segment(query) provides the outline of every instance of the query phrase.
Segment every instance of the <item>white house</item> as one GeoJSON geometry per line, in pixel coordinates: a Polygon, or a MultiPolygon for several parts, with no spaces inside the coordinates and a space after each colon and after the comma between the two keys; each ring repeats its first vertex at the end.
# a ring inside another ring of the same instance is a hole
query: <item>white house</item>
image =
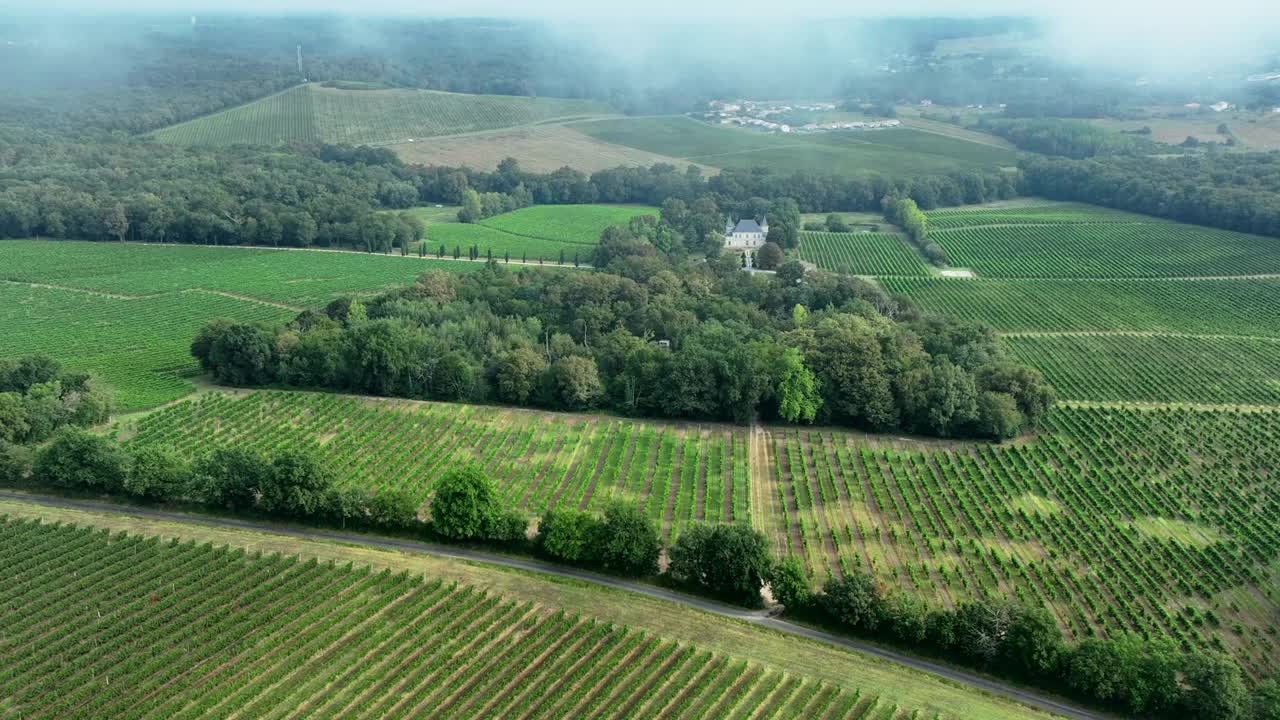
{"type": "Polygon", "coordinates": [[[754,253],[765,244],[768,232],[768,223],[758,224],[754,219],[748,218],[737,221],[736,225],[731,222],[726,224],[724,246],[724,251],[737,253],[744,257],[745,267],[750,268],[754,266],[754,253]]]}

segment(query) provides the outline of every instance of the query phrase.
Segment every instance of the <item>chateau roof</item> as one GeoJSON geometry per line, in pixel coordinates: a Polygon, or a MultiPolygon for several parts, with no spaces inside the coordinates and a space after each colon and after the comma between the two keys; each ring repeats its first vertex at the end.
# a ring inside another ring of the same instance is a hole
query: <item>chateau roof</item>
{"type": "Polygon", "coordinates": [[[757,223],[754,219],[741,219],[737,224],[733,230],[734,233],[758,233],[762,232],[762,228],[757,223]]]}

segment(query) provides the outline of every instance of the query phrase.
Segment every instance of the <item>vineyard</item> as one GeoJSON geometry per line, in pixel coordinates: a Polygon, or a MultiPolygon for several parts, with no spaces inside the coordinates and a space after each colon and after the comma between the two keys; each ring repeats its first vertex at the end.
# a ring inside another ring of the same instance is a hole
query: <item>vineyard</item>
{"type": "Polygon", "coordinates": [[[169,446],[189,456],[220,446],[252,446],[266,450],[316,443],[341,483],[358,487],[403,489],[425,502],[436,476],[468,459],[480,463],[497,482],[505,502],[534,515],[556,505],[597,510],[612,497],[639,504],[669,538],[690,521],[750,521],[746,433],[740,429],[715,426],[667,425],[591,416],[570,416],[463,405],[363,399],[349,396],[295,392],[256,392],[241,396],[213,393],[156,411],[121,431],[131,443],[169,446]]]}
{"type": "Polygon", "coordinates": [[[822,269],[866,276],[929,276],[931,272],[920,256],[906,244],[904,239],[895,233],[851,233],[801,232],[799,251],[801,258],[813,263],[822,269]]]}
{"type": "Polygon", "coordinates": [[[556,718],[881,718],[932,717],[847,685],[827,683],[648,632],[569,613],[537,603],[413,575],[188,542],[0,518],[0,562],[9,581],[3,589],[0,688],[6,714],[24,718],[99,717],[164,720],[203,717],[308,718],[491,717],[556,718]]]}
{"type": "Polygon", "coordinates": [[[1280,273],[1280,252],[1274,239],[1190,225],[1156,221],[1125,223],[1073,223],[1038,225],[990,225],[933,231],[929,238],[944,247],[952,264],[974,269],[980,276],[1006,278],[1139,278],[1239,276],[1280,273]]]}
{"type": "Polygon", "coordinates": [[[1062,399],[1070,400],[1280,405],[1280,339],[1256,338],[1125,335],[1060,335],[1052,336],[1010,336],[1003,339],[1013,358],[1041,370],[1062,399]]]}
{"type": "Polygon", "coordinates": [[[188,393],[193,388],[188,378],[199,371],[189,351],[191,339],[204,324],[217,317],[276,323],[289,319],[295,313],[272,306],[201,292],[176,293],[139,298],[115,297],[64,289],[0,283],[0,358],[36,352],[47,353],[70,368],[94,372],[112,387],[116,411],[128,411],[158,405],[188,393]]]}
{"type": "Polygon", "coordinates": [[[1032,441],[1008,446],[917,444],[818,430],[775,430],[769,440],[770,506],[753,510],[780,552],[801,556],[815,584],[858,567],[873,573],[883,585],[918,593],[944,607],[988,592],[1050,607],[1063,629],[1076,639],[1125,631],[1165,633],[1195,646],[1220,648],[1234,654],[1254,673],[1266,675],[1280,669],[1280,600],[1271,589],[1280,577],[1280,489],[1273,469],[1280,463],[1280,412],[1217,412],[1174,409],[1138,410],[1058,407],[1047,431],[1032,441]]]}
{"type": "Polygon", "coordinates": [[[517,260],[559,262],[563,253],[565,263],[572,263],[576,256],[581,264],[587,265],[603,231],[611,225],[626,225],[631,218],[642,215],[656,215],[656,208],[600,205],[545,205],[529,207],[491,217],[476,224],[453,223],[436,225],[428,228],[425,244],[428,256],[438,254],[443,244],[446,257],[451,257],[456,248],[464,257],[470,247],[476,247],[482,257],[491,252],[494,258],[517,260]]]}
{"type": "Polygon", "coordinates": [[[1003,332],[1080,331],[1139,331],[1215,335],[1280,336],[1280,307],[1275,303],[1280,294],[1280,279],[1179,281],[1175,280],[1074,281],[1062,280],[973,280],[938,278],[887,278],[880,283],[890,292],[906,294],[926,311],[968,320],[980,320],[1003,332]]]}
{"type": "Polygon", "coordinates": [[[461,94],[421,90],[345,90],[311,85],[302,85],[258,101],[156,131],[153,135],[161,143],[184,145],[279,144],[291,142],[321,142],[351,144],[378,144],[407,143],[424,138],[525,125],[553,119],[603,114],[609,109],[597,102],[548,98],[461,94]]]}
{"type": "Polygon", "coordinates": [[[98,372],[114,390],[116,411],[132,411],[168,402],[193,390],[189,377],[198,371],[188,347],[199,328],[214,318],[280,323],[292,317],[300,307],[320,305],[344,293],[373,293],[408,283],[429,267],[462,271],[476,269],[480,265],[361,254],[188,246],[148,246],[131,244],[8,240],[0,244],[0,327],[0,356],[44,351],[72,368],[98,372]]]}
{"type": "Polygon", "coordinates": [[[1041,205],[1020,205],[1008,207],[971,209],[961,208],[952,208],[933,210],[927,213],[930,229],[943,230],[981,226],[1119,223],[1161,223],[1165,221],[1150,217],[1096,206],[1071,203],[1054,203],[1041,205]]]}

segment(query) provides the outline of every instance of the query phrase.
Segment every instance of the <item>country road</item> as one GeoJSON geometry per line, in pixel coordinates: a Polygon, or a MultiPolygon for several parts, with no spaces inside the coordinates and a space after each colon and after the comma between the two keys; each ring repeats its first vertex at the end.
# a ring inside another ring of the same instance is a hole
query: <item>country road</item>
{"type": "Polygon", "coordinates": [[[483,551],[409,540],[307,528],[274,523],[174,512],[89,500],[73,499],[0,490],[0,499],[51,507],[87,511],[206,526],[237,529],[417,553],[500,566],[572,579],[637,593],[661,600],[677,603],[719,616],[752,623],[786,634],[820,642],[898,664],[1010,699],[1033,708],[1076,720],[1103,720],[1104,716],[991,679],[853,639],[772,617],[764,610],[749,610],[647,584],[532,559],[507,556],[483,551]]]}

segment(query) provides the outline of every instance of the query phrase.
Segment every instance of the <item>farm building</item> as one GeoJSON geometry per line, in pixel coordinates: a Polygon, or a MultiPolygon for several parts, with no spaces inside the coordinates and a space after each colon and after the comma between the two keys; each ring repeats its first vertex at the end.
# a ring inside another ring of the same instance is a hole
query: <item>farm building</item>
{"type": "Polygon", "coordinates": [[[738,253],[744,257],[744,266],[748,268],[753,267],[754,255],[757,250],[765,244],[768,232],[768,223],[760,224],[753,219],[748,218],[739,220],[736,225],[731,222],[726,224],[724,247],[726,251],[738,253]]]}

